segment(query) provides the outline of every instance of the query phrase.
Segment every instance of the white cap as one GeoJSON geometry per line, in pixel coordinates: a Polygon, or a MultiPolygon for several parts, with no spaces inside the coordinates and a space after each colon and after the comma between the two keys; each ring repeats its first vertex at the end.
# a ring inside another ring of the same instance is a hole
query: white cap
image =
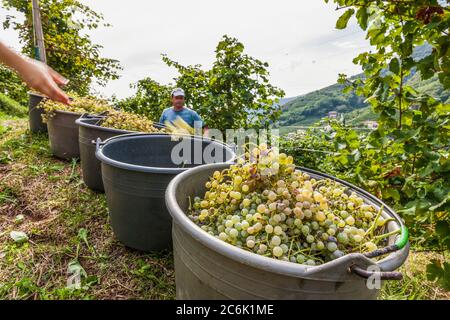
{"type": "Polygon", "coordinates": [[[173,89],[171,95],[174,96],[183,96],[184,98],[185,94],[185,93],[183,89],[179,88],[175,88],[174,91],[173,89]]]}

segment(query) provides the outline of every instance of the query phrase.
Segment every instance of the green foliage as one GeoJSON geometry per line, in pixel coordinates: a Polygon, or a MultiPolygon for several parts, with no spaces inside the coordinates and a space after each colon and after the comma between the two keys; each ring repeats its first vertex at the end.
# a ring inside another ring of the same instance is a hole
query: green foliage
{"type": "Polygon", "coordinates": [[[162,85],[150,78],[145,78],[130,86],[138,91],[134,96],[116,102],[117,106],[126,111],[141,114],[146,116],[153,121],[158,121],[164,109],[170,106],[170,100],[171,88],[168,86],[162,85]]]}
{"type": "Polygon", "coordinates": [[[1,93],[0,94],[0,111],[2,111],[7,114],[13,116],[20,116],[18,117],[26,116],[28,112],[27,108],[24,107],[12,99],[5,95],[1,93]]]}
{"type": "Polygon", "coordinates": [[[437,280],[440,286],[449,291],[450,291],[450,263],[446,262],[442,263],[440,261],[436,260],[432,260],[431,262],[432,263],[427,266],[427,278],[432,281],[433,281],[437,280]]]}
{"type": "Polygon", "coordinates": [[[323,160],[329,155],[333,155],[333,133],[323,128],[310,128],[305,131],[302,130],[295,133],[290,133],[279,140],[281,150],[286,153],[294,157],[296,164],[300,165],[307,168],[313,168],[325,172],[331,172],[332,168],[326,166],[330,163],[323,160]]]}
{"type": "MultiPolygon", "coordinates": [[[[119,62],[115,60],[101,57],[100,52],[101,46],[92,42],[86,31],[98,28],[100,25],[109,26],[103,23],[103,17],[79,1],[75,0],[40,0],[42,22],[47,56],[47,63],[57,71],[70,80],[68,89],[76,92],[81,95],[86,95],[93,80],[102,86],[109,80],[118,78],[117,71],[121,69],[119,62]]],[[[3,0],[3,4],[6,9],[15,9],[24,15],[25,19],[11,15],[7,15],[3,23],[5,29],[11,28],[18,31],[21,42],[24,46],[23,53],[29,56],[34,56],[35,51],[33,42],[32,19],[31,1],[21,0],[3,0]]]]}
{"type": "MultiPolygon", "coordinates": [[[[425,92],[419,92],[405,82],[415,70],[420,71],[420,80],[429,80],[435,75],[445,90],[450,89],[450,39],[449,35],[450,21],[449,1],[424,0],[405,1],[333,0],[341,8],[352,8],[358,12],[365,11],[364,17],[357,14],[358,23],[363,29],[367,29],[367,38],[375,50],[363,53],[355,58],[354,62],[362,66],[366,78],[350,80],[341,75],[340,83],[347,84],[359,95],[364,96],[378,116],[379,128],[362,138],[354,131],[333,123],[335,148],[341,155],[330,159],[339,171],[343,172],[346,178],[358,183],[393,204],[418,236],[426,243],[440,246],[445,252],[449,250],[446,232],[439,232],[439,225],[443,224],[448,225],[450,218],[450,105],[437,100],[425,92]],[[413,56],[414,49],[425,42],[431,47],[430,53],[416,60],[413,56]]],[[[442,272],[448,272],[448,266],[434,266],[442,272]]],[[[435,276],[437,271],[433,269],[435,276]]]]}
{"type": "MultiPolygon", "coordinates": [[[[342,91],[346,87],[341,84],[337,84],[297,97],[284,104],[282,108],[282,113],[277,124],[279,126],[299,126],[310,125],[327,116],[328,111],[337,111],[345,117],[347,123],[357,126],[367,120],[377,120],[377,114],[372,111],[370,104],[364,102],[364,98],[357,96],[352,90],[348,91],[342,91]]],[[[421,78],[420,72],[413,68],[409,76],[405,77],[407,84],[419,92],[427,94],[442,102],[450,103],[450,90],[444,88],[440,82],[437,75],[425,80],[421,78]]],[[[415,48],[412,56],[414,60],[420,60],[428,56],[432,48],[428,45],[422,45],[415,48]]],[[[364,79],[364,74],[358,74],[349,80],[364,79]]]]}
{"type": "Polygon", "coordinates": [[[284,92],[269,83],[268,63],[263,62],[244,53],[244,45],[235,38],[225,35],[218,44],[215,51],[216,55],[216,60],[210,70],[202,70],[199,65],[185,67],[165,56],[162,58],[168,65],[176,68],[181,75],[175,79],[177,86],[185,88],[187,101],[204,119],[209,126],[222,130],[235,128],[266,127],[280,116],[280,109],[275,104],[284,96],[284,92]]]}
{"type": "Polygon", "coordinates": [[[343,13],[339,18],[336,23],[336,28],[339,29],[345,29],[350,18],[351,18],[355,11],[354,9],[349,9],[343,13]]]}
{"type": "Polygon", "coordinates": [[[12,99],[25,106],[28,102],[28,97],[27,90],[28,90],[19,77],[15,72],[5,66],[0,64],[0,93],[6,95],[12,99]]]}
{"type": "MultiPolygon", "coordinates": [[[[184,66],[163,54],[163,60],[167,65],[177,69],[179,76],[175,78],[176,86],[184,88],[186,95],[186,103],[200,114],[208,126],[221,130],[236,128],[261,127],[267,126],[278,118],[280,110],[276,103],[284,95],[283,91],[273,86],[269,82],[268,64],[252,57],[244,53],[244,45],[236,39],[225,35],[216,47],[216,59],[211,69],[207,70],[202,69],[200,65],[184,66]]],[[[137,92],[135,96],[119,102],[118,105],[129,111],[134,111],[148,115],[152,119],[157,120],[163,109],[170,106],[170,86],[161,85],[147,77],[136,84],[137,92]]]]}
{"type": "Polygon", "coordinates": [[[377,119],[377,115],[372,111],[370,106],[367,106],[367,107],[355,110],[352,111],[346,114],[345,115],[346,124],[354,126],[359,126],[366,121],[376,121],[377,119]]]}

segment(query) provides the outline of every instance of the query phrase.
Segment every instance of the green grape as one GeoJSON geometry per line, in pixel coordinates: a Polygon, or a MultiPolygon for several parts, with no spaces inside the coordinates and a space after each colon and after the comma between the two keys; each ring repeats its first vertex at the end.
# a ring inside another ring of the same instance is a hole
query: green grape
{"type": "Polygon", "coordinates": [[[354,216],[348,216],[345,220],[346,224],[351,226],[354,225],[355,221],[356,220],[352,217],[354,216]]]}
{"type": "Polygon", "coordinates": [[[304,263],[306,259],[304,255],[300,254],[299,253],[296,257],[296,259],[297,263],[302,264],[304,263]]]}
{"type": "Polygon", "coordinates": [[[333,252],[337,250],[337,246],[336,243],[332,242],[328,242],[327,245],[327,249],[331,252],[333,252]]]}
{"type": "Polygon", "coordinates": [[[276,245],[273,249],[273,251],[272,251],[274,256],[277,257],[281,257],[283,254],[283,249],[281,247],[277,246],[276,245]]]}
{"type": "Polygon", "coordinates": [[[314,260],[310,259],[306,261],[306,264],[311,266],[315,266],[316,264],[314,260]]]}
{"type": "Polygon", "coordinates": [[[363,237],[361,235],[357,234],[353,236],[353,240],[358,243],[362,241],[363,237]]]}
{"type": "Polygon", "coordinates": [[[219,234],[219,238],[223,241],[227,240],[228,236],[226,233],[222,232],[219,234]]]}
{"type": "Polygon", "coordinates": [[[265,230],[267,234],[269,234],[273,233],[274,229],[272,225],[269,224],[265,226],[265,230]]]}
{"type": "Polygon", "coordinates": [[[271,244],[275,246],[279,246],[281,243],[281,238],[278,236],[273,236],[271,240],[271,244]]]}
{"type": "Polygon", "coordinates": [[[310,230],[308,226],[306,225],[304,225],[301,229],[302,232],[305,236],[309,234],[310,230]]]}
{"type": "Polygon", "coordinates": [[[273,230],[276,235],[281,235],[283,233],[283,229],[279,226],[275,226],[273,230]]]}
{"type": "Polygon", "coordinates": [[[348,243],[349,241],[349,237],[348,239],[347,233],[343,232],[342,232],[338,234],[337,237],[338,242],[344,244],[344,245],[348,243]]]}
{"type": "Polygon", "coordinates": [[[238,230],[236,229],[232,229],[229,231],[229,235],[233,238],[237,238],[239,234],[238,230]]]}
{"type": "Polygon", "coordinates": [[[316,244],[316,248],[319,250],[323,250],[325,247],[324,243],[322,241],[318,241],[316,244]]]}

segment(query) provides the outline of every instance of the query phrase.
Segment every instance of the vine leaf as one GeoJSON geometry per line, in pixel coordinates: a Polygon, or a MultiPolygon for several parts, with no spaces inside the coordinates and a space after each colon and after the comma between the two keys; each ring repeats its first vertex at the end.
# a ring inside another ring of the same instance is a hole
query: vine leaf
{"type": "Polygon", "coordinates": [[[355,9],[348,9],[340,16],[336,23],[336,28],[339,29],[345,29],[347,26],[349,20],[353,15],[355,11],[353,10],[355,9]]]}

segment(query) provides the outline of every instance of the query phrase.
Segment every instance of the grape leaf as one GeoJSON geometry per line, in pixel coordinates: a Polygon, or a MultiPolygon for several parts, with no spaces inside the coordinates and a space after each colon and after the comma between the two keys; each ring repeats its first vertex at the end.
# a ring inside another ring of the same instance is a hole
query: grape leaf
{"type": "Polygon", "coordinates": [[[339,18],[336,23],[336,28],[339,29],[345,29],[347,26],[349,20],[355,12],[354,9],[349,9],[343,13],[339,18]]]}

